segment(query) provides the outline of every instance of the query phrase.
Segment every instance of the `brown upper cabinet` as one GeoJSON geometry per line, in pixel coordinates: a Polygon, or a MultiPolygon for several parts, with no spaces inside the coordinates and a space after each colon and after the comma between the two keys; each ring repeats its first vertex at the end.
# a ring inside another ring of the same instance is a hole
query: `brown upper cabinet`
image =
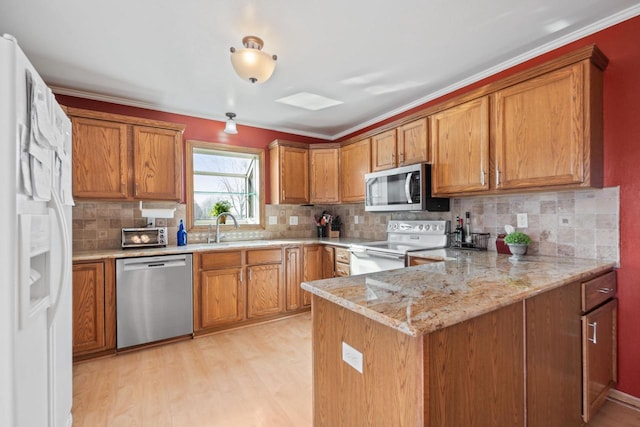
{"type": "Polygon", "coordinates": [[[340,202],[339,189],[339,144],[314,144],[309,147],[310,163],[310,189],[311,193],[310,198],[310,203],[336,203],[340,202]]]}
{"type": "Polygon", "coordinates": [[[365,174],[371,172],[371,139],[367,138],[349,145],[342,146],[340,150],[340,176],[341,198],[342,202],[362,202],[365,198],[365,182],[364,178],[365,174]]]}
{"type": "Polygon", "coordinates": [[[72,124],[73,146],[72,150],[73,168],[72,176],[73,184],[73,197],[78,198],[126,199],[128,195],[127,187],[128,183],[128,126],[121,123],[72,116],[72,124]]]}
{"type": "Polygon", "coordinates": [[[542,65],[488,85],[438,107],[429,117],[431,146],[433,161],[433,194],[439,196],[454,196],[493,193],[587,187],[603,187],[602,73],[608,61],[595,46],[588,46],[542,65]]]}
{"type": "Polygon", "coordinates": [[[73,128],[73,194],[75,198],[84,199],[168,200],[180,200],[182,196],[182,139],[183,125],[66,107],[66,111],[71,119],[73,128]]]}
{"type": "Polygon", "coordinates": [[[133,148],[134,197],[141,199],[179,200],[181,195],[182,177],[182,152],[181,135],[173,130],[141,126],[133,126],[133,148]]]}
{"type": "MultiPolygon", "coordinates": [[[[601,78],[592,75],[590,61],[584,61],[493,93],[493,132],[495,140],[496,175],[495,184],[496,189],[513,189],[543,186],[568,186],[602,185],[601,172],[597,172],[596,176],[591,175],[591,146],[592,136],[601,135],[601,105],[593,106],[592,97],[602,100],[601,78]],[[590,135],[590,130],[594,130],[596,135],[590,135]]],[[[594,158],[593,162],[602,162],[601,158],[594,158]]]]}
{"type": "Polygon", "coordinates": [[[271,166],[272,203],[293,204],[317,203],[362,202],[365,197],[364,175],[370,172],[423,162],[432,162],[432,195],[446,197],[603,186],[602,72],[609,61],[595,45],[590,45],[540,65],[488,84],[342,142],[337,146],[331,143],[318,144],[317,150],[306,144],[275,140],[270,144],[271,166]]]}
{"type": "Polygon", "coordinates": [[[371,153],[372,171],[378,171],[392,168],[397,166],[397,162],[396,158],[397,148],[396,129],[392,129],[373,136],[371,137],[371,153]]]}
{"type": "Polygon", "coordinates": [[[371,137],[371,159],[373,171],[385,170],[391,168],[423,162],[429,161],[428,145],[427,118],[421,118],[386,131],[371,137]]]}
{"type": "Polygon", "coordinates": [[[397,151],[398,159],[397,166],[402,166],[425,162],[429,161],[428,143],[427,120],[425,117],[411,122],[397,128],[397,151]]]}
{"type": "Polygon", "coordinates": [[[275,140],[269,144],[271,203],[276,204],[308,204],[310,200],[309,195],[309,152],[307,144],[281,140],[275,140]]]}
{"type": "Polygon", "coordinates": [[[450,194],[489,190],[489,100],[486,96],[441,111],[429,117],[433,161],[432,170],[432,190],[434,194],[450,194]]]}

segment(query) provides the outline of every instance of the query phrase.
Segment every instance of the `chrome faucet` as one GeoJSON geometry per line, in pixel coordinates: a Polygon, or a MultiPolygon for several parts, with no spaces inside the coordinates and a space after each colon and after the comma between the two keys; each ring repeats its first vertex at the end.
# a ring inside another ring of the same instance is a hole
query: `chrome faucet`
{"type": "MultiPolygon", "coordinates": [[[[227,212],[224,212],[216,216],[216,225],[215,223],[216,231],[216,236],[215,241],[216,243],[220,243],[220,238],[225,236],[220,234],[219,229],[219,221],[220,217],[225,216],[231,217],[234,223],[234,228],[238,230],[238,223],[235,217],[231,214],[227,212]]],[[[210,223],[209,228],[208,243],[211,243],[211,239],[210,235],[211,231],[211,225],[210,223]]]]}

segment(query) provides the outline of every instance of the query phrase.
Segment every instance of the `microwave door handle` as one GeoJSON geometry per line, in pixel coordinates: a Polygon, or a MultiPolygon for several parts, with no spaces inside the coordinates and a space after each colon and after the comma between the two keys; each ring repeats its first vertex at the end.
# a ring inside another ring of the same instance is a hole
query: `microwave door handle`
{"type": "Polygon", "coordinates": [[[411,190],[411,184],[412,172],[411,172],[407,174],[407,175],[405,183],[405,193],[407,201],[407,203],[411,204],[412,203],[411,190]]]}

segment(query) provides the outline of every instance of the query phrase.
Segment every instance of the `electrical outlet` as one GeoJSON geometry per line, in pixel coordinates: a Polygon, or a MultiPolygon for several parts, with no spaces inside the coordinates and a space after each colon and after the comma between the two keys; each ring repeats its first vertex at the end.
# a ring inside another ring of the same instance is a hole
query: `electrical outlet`
{"type": "Polygon", "coordinates": [[[355,215],[354,218],[354,224],[358,224],[359,222],[359,220],[358,215],[355,215]]]}
{"type": "Polygon", "coordinates": [[[298,225],[298,216],[290,216],[289,219],[289,224],[292,225],[298,225]]]}
{"type": "Polygon", "coordinates": [[[362,374],[363,372],[363,354],[359,351],[342,341],[342,357],[343,361],[349,365],[362,374]]]}
{"type": "Polygon", "coordinates": [[[269,225],[276,225],[278,222],[278,217],[276,216],[269,216],[269,225]]]}
{"type": "Polygon", "coordinates": [[[527,213],[518,213],[517,216],[517,227],[520,228],[527,228],[528,226],[528,218],[527,213]]]}

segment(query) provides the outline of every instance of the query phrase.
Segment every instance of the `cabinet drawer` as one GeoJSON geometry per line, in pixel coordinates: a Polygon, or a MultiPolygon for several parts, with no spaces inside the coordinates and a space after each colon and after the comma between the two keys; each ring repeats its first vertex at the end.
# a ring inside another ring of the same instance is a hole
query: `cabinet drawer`
{"type": "Polygon", "coordinates": [[[335,267],[335,276],[338,277],[345,277],[350,275],[350,265],[339,262],[336,262],[335,267]]]}
{"type": "Polygon", "coordinates": [[[617,291],[616,271],[612,271],[603,275],[582,283],[581,285],[582,295],[582,311],[587,312],[615,295],[617,291]]]}
{"type": "Polygon", "coordinates": [[[335,258],[336,262],[340,262],[346,264],[350,264],[350,253],[348,249],[342,248],[336,248],[335,251],[335,258]]]}
{"type": "Polygon", "coordinates": [[[202,253],[201,256],[201,269],[204,270],[224,268],[241,267],[241,251],[223,252],[214,251],[216,252],[202,253]]]}
{"type": "Polygon", "coordinates": [[[273,263],[282,263],[282,248],[277,249],[251,250],[247,252],[247,264],[251,265],[273,263]]]}

